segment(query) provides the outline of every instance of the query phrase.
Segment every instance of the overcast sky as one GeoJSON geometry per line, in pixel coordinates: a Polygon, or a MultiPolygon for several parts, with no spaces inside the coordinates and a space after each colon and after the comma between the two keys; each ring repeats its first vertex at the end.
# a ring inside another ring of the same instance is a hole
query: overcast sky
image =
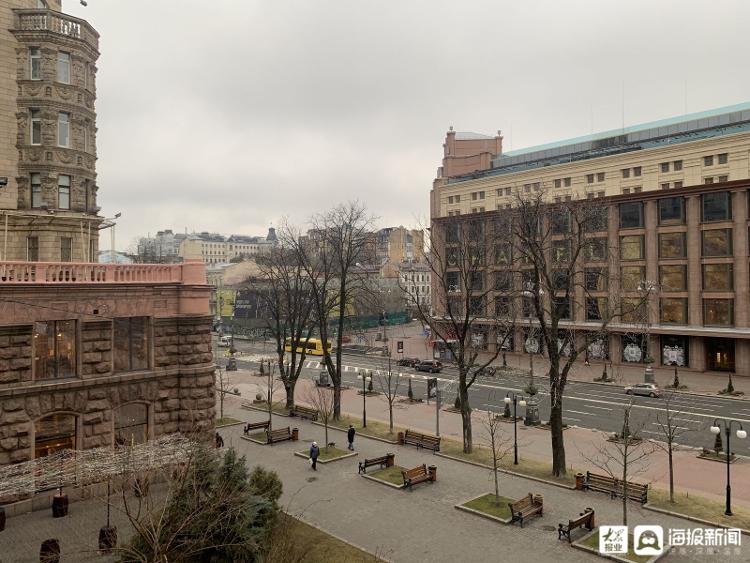
{"type": "Polygon", "coordinates": [[[117,230],[117,247],[126,249],[134,237],[166,228],[257,235],[285,216],[298,223],[330,205],[355,198],[364,201],[384,226],[418,224],[428,215],[428,197],[448,127],[491,134],[502,128],[506,151],[622,126],[622,114],[627,125],[750,100],[750,74],[745,61],[750,50],[750,3],[745,0],[712,2],[676,0],[579,1],[307,0],[88,0],[88,7],[64,0],[64,11],[88,20],[101,34],[97,81],[99,204],[107,217],[122,211],[117,230]]]}

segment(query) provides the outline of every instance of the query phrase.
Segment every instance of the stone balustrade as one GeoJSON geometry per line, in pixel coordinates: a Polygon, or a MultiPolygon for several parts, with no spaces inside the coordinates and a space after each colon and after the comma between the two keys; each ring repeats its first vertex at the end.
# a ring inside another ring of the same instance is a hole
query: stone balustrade
{"type": "Polygon", "coordinates": [[[182,264],[115,264],[60,262],[40,262],[0,261],[0,287],[21,284],[139,284],[193,284],[202,285],[206,284],[205,268],[200,261],[188,261],[182,264]]]}
{"type": "Polygon", "coordinates": [[[99,35],[88,22],[57,11],[45,9],[15,9],[15,31],[46,31],[84,41],[96,50],[98,50],[99,35]]]}

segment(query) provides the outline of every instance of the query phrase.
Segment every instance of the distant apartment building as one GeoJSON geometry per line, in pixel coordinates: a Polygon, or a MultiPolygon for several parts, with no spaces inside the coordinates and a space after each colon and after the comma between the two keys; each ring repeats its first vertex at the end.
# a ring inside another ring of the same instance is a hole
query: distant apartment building
{"type": "MultiPolygon", "coordinates": [[[[107,224],[97,208],[95,84],[99,35],[87,22],[61,13],[60,1],[0,0],[0,157],[0,344],[0,465],[27,461],[57,452],[138,443],[172,432],[193,432],[207,439],[213,436],[214,402],[214,369],[211,347],[209,295],[204,263],[164,264],[97,264],[98,230],[107,224]]],[[[32,503],[39,507],[52,498],[41,490],[32,503]]],[[[16,499],[0,498],[0,505],[16,499]]]]}
{"type": "Polygon", "coordinates": [[[170,229],[158,231],[154,237],[149,236],[140,238],[138,243],[137,252],[138,261],[142,263],[175,263],[181,261],[180,250],[180,244],[187,238],[187,234],[175,233],[170,229]]]}
{"type": "MultiPolygon", "coordinates": [[[[585,236],[600,240],[598,247],[611,249],[614,259],[588,252],[583,258],[585,268],[611,274],[609,283],[597,282],[581,288],[567,308],[566,327],[575,329],[579,338],[591,339],[586,357],[624,364],[642,364],[650,354],[658,366],[680,366],[699,371],[726,371],[750,375],[750,215],[750,103],[513,151],[502,152],[502,138],[448,131],[444,146],[444,158],[431,192],[432,227],[437,233],[463,221],[475,221],[491,230],[494,219],[513,209],[520,197],[540,193],[548,204],[594,199],[604,218],[598,231],[585,236]],[[606,338],[587,333],[596,328],[602,301],[612,297],[635,298],[642,285],[651,285],[646,309],[647,317],[639,328],[611,323],[606,338]],[[473,147],[482,140],[488,147],[473,147]]],[[[486,273],[476,284],[492,284],[492,300],[477,304],[479,330],[491,331],[491,319],[507,310],[506,290],[519,282],[503,274],[508,253],[496,252],[487,258],[486,273]]],[[[507,347],[520,352],[530,348],[528,329],[519,325],[507,347]]],[[[478,337],[490,351],[496,347],[496,336],[486,332],[478,337]]],[[[433,282],[433,307],[439,317],[445,296],[436,297],[437,286],[433,282]]],[[[453,292],[475,291],[471,288],[456,287],[453,292]]]]}
{"type": "Polygon", "coordinates": [[[404,262],[421,261],[423,258],[424,246],[424,239],[423,232],[418,229],[408,229],[402,226],[379,229],[375,234],[376,238],[376,257],[379,262],[390,261],[396,263],[404,262]]]}
{"type": "Polygon", "coordinates": [[[267,251],[278,242],[274,228],[270,228],[266,237],[255,236],[233,235],[226,237],[219,234],[206,232],[187,235],[181,242],[178,255],[185,260],[201,260],[207,265],[219,264],[250,257],[267,251]]]}
{"type": "Polygon", "coordinates": [[[430,311],[431,303],[431,270],[428,264],[424,262],[403,262],[398,265],[398,274],[400,278],[399,285],[404,295],[406,309],[412,311],[419,309],[427,313],[430,311]]]}

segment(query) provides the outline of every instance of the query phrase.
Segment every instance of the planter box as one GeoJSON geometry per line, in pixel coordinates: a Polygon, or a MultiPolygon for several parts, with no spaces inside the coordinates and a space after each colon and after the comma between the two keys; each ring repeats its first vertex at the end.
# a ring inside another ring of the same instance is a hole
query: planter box
{"type": "MultiPolygon", "coordinates": [[[[594,548],[582,543],[595,535],[598,541],[599,530],[596,528],[575,542],[571,543],[572,547],[597,555],[600,557],[609,559],[623,563],[633,563],[633,559],[629,559],[623,554],[603,554],[599,552],[598,547],[594,548]]],[[[671,546],[665,546],[662,554],[658,555],[652,556],[645,560],[645,563],[654,563],[668,554],[671,549],[671,546]]],[[[631,534],[629,537],[629,549],[632,549],[633,538],[631,534]]],[[[641,558],[646,556],[637,556],[641,558]]]]}
{"type": "MultiPolygon", "coordinates": [[[[456,509],[476,515],[497,522],[504,524],[508,524],[512,522],[512,515],[507,518],[503,518],[465,505],[469,503],[488,496],[488,494],[484,494],[467,500],[462,503],[454,505],[456,509]]],[[[501,505],[505,504],[506,507],[508,502],[513,502],[513,499],[502,497],[501,505]]]]}
{"type": "MultiPolygon", "coordinates": [[[[697,458],[709,461],[717,462],[727,464],[726,454],[722,454],[716,455],[714,451],[709,454],[701,453],[697,456],[697,458]]],[[[730,464],[736,462],[739,458],[735,454],[731,454],[729,462],[730,464]]]]}
{"type": "MultiPolygon", "coordinates": [[[[326,464],[331,463],[352,457],[357,456],[359,452],[349,452],[345,454],[334,458],[324,460],[319,457],[316,463],[325,465],[326,464]]],[[[294,455],[305,459],[309,459],[309,455],[305,452],[294,452],[294,455]]]]}

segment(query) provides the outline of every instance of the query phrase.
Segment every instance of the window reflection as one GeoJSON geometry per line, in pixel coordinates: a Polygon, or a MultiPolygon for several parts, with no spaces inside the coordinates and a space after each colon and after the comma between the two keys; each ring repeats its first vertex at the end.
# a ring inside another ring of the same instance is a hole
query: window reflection
{"type": "Polygon", "coordinates": [[[114,371],[128,371],[145,369],[149,368],[148,345],[148,317],[114,318],[114,371]]]}
{"type": "Polygon", "coordinates": [[[75,321],[71,320],[64,321],[47,321],[34,323],[34,373],[36,379],[47,379],[75,377],[76,373],[76,330],[75,321]]]}
{"type": "Polygon", "coordinates": [[[148,437],[148,426],[147,417],[148,409],[147,405],[140,403],[131,403],[122,406],[115,410],[115,444],[119,446],[124,446],[145,443],[148,437]]]}

